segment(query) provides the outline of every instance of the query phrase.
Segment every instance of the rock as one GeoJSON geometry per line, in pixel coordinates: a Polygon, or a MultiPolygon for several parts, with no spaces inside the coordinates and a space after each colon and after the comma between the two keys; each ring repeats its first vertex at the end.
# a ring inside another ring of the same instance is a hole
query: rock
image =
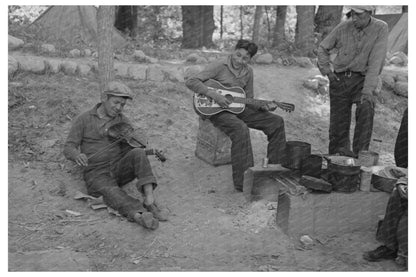
{"type": "Polygon", "coordinates": [[[397,82],[396,82],[394,87],[394,91],[397,95],[405,97],[408,97],[408,83],[406,82],[399,81],[397,82]]]}
{"type": "Polygon", "coordinates": [[[50,53],[55,53],[56,51],[55,46],[51,44],[43,44],[41,45],[41,49],[43,52],[50,53]]]}
{"type": "Polygon", "coordinates": [[[77,67],[76,72],[81,76],[87,76],[91,71],[91,67],[87,65],[83,64],[79,64],[77,67]]]}
{"type": "Polygon", "coordinates": [[[319,86],[318,89],[318,93],[322,95],[327,95],[329,92],[329,85],[325,85],[323,86],[319,86]]]}
{"type": "Polygon", "coordinates": [[[311,61],[308,57],[296,57],[295,60],[296,64],[300,66],[301,67],[307,68],[311,68],[314,67],[312,62],[311,61]]]}
{"type": "Polygon", "coordinates": [[[61,68],[64,73],[68,75],[74,75],[76,74],[77,64],[78,63],[70,61],[66,61],[62,63],[61,68]]]}
{"type": "Polygon", "coordinates": [[[408,64],[408,58],[406,54],[402,52],[395,52],[394,54],[393,52],[392,58],[388,61],[392,64],[403,66],[407,66],[408,64]]]}
{"type": "Polygon", "coordinates": [[[390,74],[383,74],[381,75],[382,83],[386,88],[390,89],[394,89],[395,84],[395,80],[393,76],[390,74]]]}
{"type": "Polygon", "coordinates": [[[135,50],[133,54],[133,57],[135,61],[142,62],[147,62],[148,59],[144,52],[140,50],[135,50]]]}
{"type": "Polygon", "coordinates": [[[208,62],[213,62],[217,60],[219,58],[215,57],[212,56],[208,58],[208,62]]]}
{"type": "Polygon", "coordinates": [[[174,68],[167,67],[163,68],[162,69],[162,70],[168,80],[174,82],[184,82],[184,78],[182,73],[178,68],[174,68]]]}
{"type": "Polygon", "coordinates": [[[191,54],[186,57],[186,62],[195,62],[193,63],[197,62],[200,57],[198,54],[194,53],[191,54]]]}
{"type": "Polygon", "coordinates": [[[256,58],[255,62],[259,64],[271,64],[273,61],[273,57],[270,53],[266,53],[261,55],[260,55],[256,58]]]}
{"type": "Polygon", "coordinates": [[[159,66],[149,66],[147,70],[146,80],[156,81],[160,82],[164,80],[164,74],[159,66]]]}
{"type": "Polygon", "coordinates": [[[23,46],[24,45],[24,41],[18,38],[14,37],[10,35],[8,35],[8,46],[9,50],[14,50],[23,46]]]}
{"type": "Polygon", "coordinates": [[[146,66],[138,65],[130,65],[128,69],[127,74],[129,78],[133,78],[135,80],[146,80],[146,72],[147,68],[146,66]]]}
{"type": "Polygon", "coordinates": [[[406,75],[398,73],[399,74],[396,74],[394,78],[396,82],[408,82],[408,76],[406,72],[406,75]]]}
{"type": "Polygon", "coordinates": [[[305,80],[303,84],[306,88],[314,90],[317,90],[319,86],[319,81],[316,79],[307,79],[309,80],[305,80]]]}
{"type": "Polygon", "coordinates": [[[92,55],[93,58],[98,58],[98,52],[93,52],[92,55]]]}
{"type": "Polygon", "coordinates": [[[92,51],[89,49],[84,49],[84,54],[87,58],[88,57],[92,55],[92,51]]]}
{"type": "Polygon", "coordinates": [[[59,72],[61,68],[61,61],[58,60],[49,59],[45,60],[46,70],[46,71],[55,74],[59,72]]]}
{"type": "Polygon", "coordinates": [[[43,60],[36,57],[22,56],[16,57],[19,63],[19,68],[20,70],[34,73],[39,74],[43,74],[45,71],[45,64],[43,60]]]}
{"type": "Polygon", "coordinates": [[[76,58],[81,56],[81,51],[78,49],[74,49],[69,52],[70,56],[71,57],[76,58]]]}
{"type": "Polygon", "coordinates": [[[148,62],[154,64],[159,62],[159,60],[157,58],[147,57],[148,58],[148,62]]]}
{"type": "Polygon", "coordinates": [[[315,79],[317,79],[320,86],[325,86],[329,85],[329,81],[327,77],[320,75],[316,75],[312,78],[315,79]]]}
{"type": "Polygon", "coordinates": [[[114,64],[115,76],[126,77],[128,77],[128,70],[129,66],[128,64],[120,63],[116,63],[114,64]]]}
{"type": "Polygon", "coordinates": [[[14,74],[18,71],[19,67],[19,63],[18,62],[14,57],[9,55],[8,58],[8,76],[10,77],[14,76],[14,74]]]}

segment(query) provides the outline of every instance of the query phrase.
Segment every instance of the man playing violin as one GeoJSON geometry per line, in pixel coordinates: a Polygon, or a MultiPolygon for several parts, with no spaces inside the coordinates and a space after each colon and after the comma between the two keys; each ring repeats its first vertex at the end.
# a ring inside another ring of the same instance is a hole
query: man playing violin
{"type": "MultiPolygon", "coordinates": [[[[63,151],[65,157],[83,167],[83,175],[89,194],[96,197],[103,196],[105,203],[130,220],[150,229],[156,229],[161,221],[167,221],[167,214],[156,206],[153,192],[157,185],[156,179],[152,172],[151,166],[143,148],[130,148],[126,151],[122,143],[114,143],[114,138],[108,137],[108,130],[115,124],[123,123],[130,124],[128,119],[122,112],[127,100],[132,98],[130,89],[125,85],[118,82],[110,82],[103,101],[90,110],[82,114],[76,118],[69,132],[63,151]],[[127,194],[121,187],[137,178],[137,188],[144,196],[143,204],[137,199],[127,194]]],[[[142,135],[140,140],[147,144],[146,138],[142,135]]]]}
{"type": "MultiPolygon", "coordinates": [[[[209,119],[213,124],[227,135],[232,140],[231,152],[232,170],[234,186],[237,191],[243,191],[243,177],[244,171],[253,166],[253,156],[249,128],[261,130],[266,134],[269,142],[267,151],[267,155],[270,163],[282,163],[285,157],[286,140],[284,122],[283,118],[275,114],[268,112],[274,110],[278,107],[273,103],[258,107],[251,105],[247,105],[244,111],[240,114],[236,114],[226,111],[210,116],[209,119]]],[[[258,48],[256,44],[247,40],[239,40],[236,45],[233,53],[228,56],[226,60],[214,62],[206,67],[204,70],[186,80],[187,87],[193,91],[207,96],[211,98],[220,106],[226,108],[232,102],[224,96],[214,91],[208,89],[204,82],[210,79],[215,80],[227,87],[233,87],[238,86],[245,90],[247,98],[254,98],[253,87],[253,70],[248,64],[253,56],[257,53],[258,48]]]]}

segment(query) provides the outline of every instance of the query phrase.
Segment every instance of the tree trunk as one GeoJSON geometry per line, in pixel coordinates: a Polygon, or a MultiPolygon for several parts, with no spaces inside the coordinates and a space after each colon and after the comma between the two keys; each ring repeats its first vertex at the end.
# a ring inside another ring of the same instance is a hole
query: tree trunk
{"type": "Polygon", "coordinates": [[[259,40],[259,34],[263,12],[263,6],[256,6],[255,14],[254,18],[253,31],[253,35],[252,40],[254,43],[258,44],[259,40]]]}
{"type": "Polygon", "coordinates": [[[314,26],[315,6],[296,6],[297,18],[295,38],[295,44],[298,50],[300,55],[304,56],[308,56],[313,54],[313,49],[315,48],[314,39],[314,26]]]}
{"type": "Polygon", "coordinates": [[[287,6],[277,6],[276,9],[276,21],[274,31],[273,42],[273,46],[277,47],[278,51],[279,50],[284,47],[286,39],[285,36],[285,25],[287,10],[287,6]]]}
{"type": "Polygon", "coordinates": [[[104,97],[103,92],[108,87],[108,83],[113,79],[113,67],[114,63],[113,58],[113,50],[112,39],[115,10],[115,6],[99,6],[97,14],[97,18],[98,54],[98,67],[99,87],[101,95],[101,100],[104,97]]]}
{"type": "Polygon", "coordinates": [[[244,32],[243,23],[243,6],[238,7],[240,8],[240,16],[239,14],[240,20],[240,39],[244,38],[243,37],[243,30],[244,32]]]}
{"type": "Polygon", "coordinates": [[[212,36],[215,28],[214,20],[213,15],[213,6],[182,6],[182,23],[183,33],[182,48],[189,48],[193,49],[202,47],[204,46],[209,48],[213,46],[212,36]]]}
{"type": "Polygon", "coordinates": [[[321,34],[321,40],[325,38],[332,30],[334,27],[340,23],[342,16],[342,14],[343,6],[329,6],[323,5],[325,6],[319,6],[318,10],[315,16],[314,23],[315,21],[315,32],[321,34]]]}
{"type": "Polygon", "coordinates": [[[222,40],[223,36],[223,7],[221,4],[220,9],[220,37],[222,40]]]}
{"type": "Polygon", "coordinates": [[[118,6],[116,9],[116,13],[114,26],[119,30],[123,32],[128,34],[130,37],[134,38],[137,34],[137,30],[138,16],[137,11],[138,7],[136,6],[118,6]]]}
{"type": "Polygon", "coordinates": [[[270,17],[268,11],[268,6],[264,6],[266,15],[267,25],[267,31],[268,29],[267,36],[267,43],[269,46],[271,35],[271,30],[270,17]]]}

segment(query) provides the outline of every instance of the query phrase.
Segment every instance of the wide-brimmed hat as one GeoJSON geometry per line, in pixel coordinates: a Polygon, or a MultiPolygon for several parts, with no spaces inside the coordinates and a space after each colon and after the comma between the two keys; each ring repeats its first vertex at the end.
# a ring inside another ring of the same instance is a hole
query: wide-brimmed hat
{"type": "Polygon", "coordinates": [[[372,11],[372,12],[374,11],[376,7],[375,6],[367,5],[358,5],[354,6],[347,6],[345,7],[351,11],[352,10],[358,13],[362,13],[366,11],[372,11]]]}
{"type": "Polygon", "coordinates": [[[131,95],[131,89],[127,86],[121,83],[116,81],[113,81],[108,84],[108,88],[103,92],[107,95],[110,95],[115,96],[122,97],[130,99],[134,98],[131,95]]]}

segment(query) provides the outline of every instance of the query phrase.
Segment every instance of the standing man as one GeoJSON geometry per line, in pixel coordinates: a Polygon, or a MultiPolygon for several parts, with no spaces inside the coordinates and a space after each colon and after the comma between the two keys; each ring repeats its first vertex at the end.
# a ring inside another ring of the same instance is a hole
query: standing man
{"type": "Polygon", "coordinates": [[[374,6],[350,6],[350,11],[346,14],[349,19],[337,25],[327,37],[320,44],[318,50],[318,67],[323,75],[327,75],[330,81],[330,115],[329,138],[329,154],[339,154],[357,157],[359,150],[368,150],[372,133],[375,103],[374,92],[378,83],[378,77],[382,70],[387,51],[388,33],[388,24],[373,17],[374,6]],[[357,105],[355,114],[356,122],[353,141],[352,152],[351,150],[349,129],[350,131],[352,103],[357,105]],[[336,52],[336,58],[331,62],[330,54],[336,52]]]}
{"type": "MultiPolygon", "coordinates": [[[[241,192],[243,189],[243,177],[245,170],[254,165],[252,149],[250,137],[249,128],[254,128],[263,131],[267,136],[269,144],[268,145],[267,154],[270,163],[282,163],[285,156],[286,141],[284,123],[282,117],[268,112],[276,109],[277,105],[273,103],[259,107],[248,105],[242,113],[236,114],[224,111],[209,117],[210,121],[230,138],[232,142],[231,153],[232,171],[234,186],[236,190],[241,192]]],[[[236,45],[233,53],[228,56],[225,60],[214,62],[208,66],[201,72],[189,78],[186,82],[187,87],[196,93],[201,93],[211,98],[219,105],[224,108],[232,103],[224,96],[208,89],[204,82],[210,79],[216,80],[224,86],[229,87],[239,86],[245,90],[247,98],[254,98],[253,85],[253,69],[247,65],[251,59],[257,52],[258,48],[256,44],[247,40],[239,40],[236,45]]]]}
{"type": "MultiPolygon", "coordinates": [[[[153,192],[157,185],[156,180],[152,172],[151,166],[143,148],[126,148],[121,143],[113,143],[113,138],[109,137],[108,132],[110,127],[120,123],[131,124],[122,112],[127,100],[132,98],[130,88],[118,82],[109,82],[108,90],[104,92],[106,96],[104,100],[92,109],[82,114],[76,118],[71,128],[64,147],[64,154],[66,158],[75,162],[84,168],[83,174],[89,194],[96,197],[103,196],[104,202],[130,220],[150,229],[156,229],[161,221],[167,220],[167,214],[159,209],[155,204],[153,192]],[[120,187],[137,178],[137,189],[144,194],[144,204],[129,195],[120,187]]],[[[141,139],[146,143],[146,139],[141,139]]]]}

